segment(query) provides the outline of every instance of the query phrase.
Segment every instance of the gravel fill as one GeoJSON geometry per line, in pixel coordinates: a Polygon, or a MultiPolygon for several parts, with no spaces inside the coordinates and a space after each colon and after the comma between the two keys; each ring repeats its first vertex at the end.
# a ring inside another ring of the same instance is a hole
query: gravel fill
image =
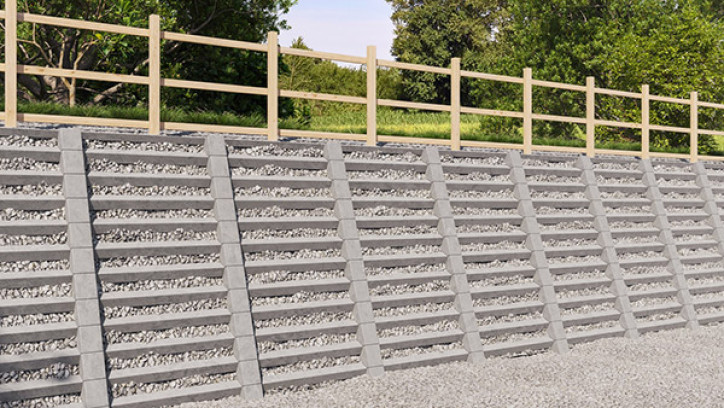
{"type": "Polygon", "coordinates": [[[456,231],[458,234],[463,233],[489,233],[512,232],[520,232],[520,224],[515,225],[508,223],[496,223],[494,224],[456,224],[456,231]]]}
{"type": "Polygon", "coordinates": [[[57,297],[62,297],[71,296],[71,286],[69,282],[56,285],[46,285],[33,287],[17,288],[0,288],[0,299],[19,298],[57,297]]]}
{"type": "Polygon", "coordinates": [[[514,296],[502,296],[487,298],[483,298],[473,299],[473,305],[477,307],[496,306],[527,302],[538,301],[540,300],[539,295],[539,289],[534,289],[529,292],[522,295],[514,296]]]}
{"type": "Polygon", "coordinates": [[[462,181],[468,180],[469,181],[485,181],[506,182],[511,184],[511,188],[513,187],[508,175],[496,175],[480,171],[470,172],[472,173],[462,174],[445,172],[445,179],[449,181],[453,181],[457,180],[462,181]]]}
{"type": "Polygon", "coordinates": [[[285,148],[278,145],[271,145],[249,146],[250,147],[228,145],[229,153],[238,154],[242,154],[255,157],[266,156],[300,157],[317,158],[323,158],[323,152],[320,144],[320,147],[291,148],[285,148]]]}
{"type": "Polygon", "coordinates": [[[533,166],[536,167],[563,168],[573,168],[575,161],[550,161],[543,158],[539,159],[533,158],[524,158],[522,165],[525,167],[533,166]]]}
{"type": "Polygon", "coordinates": [[[432,215],[432,209],[414,209],[391,207],[384,206],[380,206],[365,208],[359,208],[354,210],[357,217],[370,217],[393,216],[399,217],[400,216],[425,216],[432,215]]]}
{"type": "Polygon", "coordinates": [[[68,338],[51,340],[29,343],[22,343],[0,344],[0,355],[19,355],[35,353],[39,353],[76,348],[77,347],[76,338],[77,337],[73,336],[68,338]]]}
{"type": "Polygon", "coordinates": [[[552,277],[554,281],[570,281],[574,280],[585,279],[600,278],[605,277],[605,271],[599,271],[583,272],[565,273],[567,274],[553,275],[552,277]]]}
{"type": "Polygon", "coordinates": [[[419,326],[415,325],[404,326],[400,326],[384,329],[378,329],[378,334],[379,338],[386,338],[415,335],[426,333],[436,333],[454,330],[459,330],[459,324],[454,320],[442,320],[436,323],[419,326]]]}
{"type": "Polygon", "coordinates": [[[338,313],[321,312],[312,314],[264,320],[255,319],[254,322],[256,329],[278,327],[306,325],[317,325],[327,323],[332,323],[336,322],[340,323],[353,320],[352,312],[338,313]]]}
{"type": "Polygon", "coordinates": [[[318,208],[310,210],[286,209],[276,206],[270,206],[272,207],[260,208],[252,208],[242,209],[238,211],[238,218],[245,218],[276,217],[330,217],[334,215],[333,209],[329,208],[318,208]]]}
{"type": "Polygon", "coordinates": [[[454,308],[452,303],[425,303],[427,304],[410,305],[395,307],[374,309],[373,313],[375,317],[390,317],[421,313],[432,313],[450,310],[454,308]]]}
{"type": "Polygon", "coordinates": [[[298,229],[283,230],[269,229],[265,229],[247,230],[242,232],[242,241],[248,239],[268,239],[291,238],[306,238],[329,237],[334,237],[339,235],[337,229],[326,229],[304,228],[300,228],[298,229]]]}
{"type": "Polygon", "coordinates": [[[536,213],[539,215],[569,215],[588,216],[589,212],[587,207],[567,208],[558,208],[547,206],[536,207],[536,213]]]}
{"type": "Polygon", "coordinates": [[[143,291],[199,287],[210,286],[223,286],[223,279],[219,278],[199,277],[187,277],[171,280],[147,280],[125,283],[102,282],[102,287],[104,293],[114,292],[143,291]]]}
{"type": "Polygon", "coordinates": [[[272,164],[268,164],[260,167],[240,167],[232,168],[232,174],[242,176],[259,176],[290,177],[327,177],[327,170],[297,169],[285,167],[272,164]]]}
{"type": "Polygon", "coordinates": [[[619,170],[640,170],[640,165],[638,161],[624,162],[614,162],[603,161],[594,163],[594,169],[619,170]]]}
{"type": "Polygon", "coordinates": [[[544,247],[569,247],[584,246],[597,245],[597,241],[594,239],[583,239],[576,238],[572,239],[552,239],[544,241],[544,247]]]}
{"type": "Polygon", "coordinates": [[[108,307],[104,308],[104,315],[106,319],[139,316],[144,316],[166,314],[190,312],[204,310],[227,309],[227,302],[226,298],[220,298],[218,299],[210,299],[170,304],[147,306],[130,307],[126,306],[118,307],[108,307]]]}
{"type": "Polygon", "coordinates": [[[15,157],[13,158],[6,158],[0,159],[0,170],[7,171],[26,171],[49,172],[58,172],[60,168],[59,163],[54,163],[39,161],[26,157],[15,157]]]}
{"type": "Polygon", "coordinates": [[[6,371],[0,373],[0,383],[6,384],[7,383],[43,380],[64,380],[73,375],[79,375],[79,369],[77,365],[70,365],[63,363],[55,363],[47,367],[38,370],[6,371]]]}
{"type": "Polygon", "coordinates": [[[605,321],[587,325],[568,326],[570,327],[565,328],[566,333],[573,333],[590,331],[599,329],[608,328],[619,327],[619,322],[617,318],[615,318],[612,320],[605,321]]]}
{"type": "Polygon", "coordinates": [[[487,251],[502,250],[513,250],[526,249],[526,245],[525,242],[512,242],[507,240],[494,243],[478,243],[466,244],[462,246],[462,251],[465,252],[487,251]]]}
{"type": "Polygon", "coordinates": [[[443,280],[440,280],[418,285],[389,285],[389,284],[373,287],[370,284],[370,296],[386,296],[407,294],[414,293],[427,293],[431,292],[449,290],[449,283],[443,280]]]}
{"type": "Polygon", "coordinates": [[[695,186],[695,182],[693,180],[669,179],[657,178],[657,183],[659,187],[668,186],[695,186]]]}
{"type": "Polygon", "coordinates": [[[310,302],[319,302],[333,300],[344,299],[349,297],[349,293],[347,291],[339,292],[311,292],[301,291],[289,296],[281,296],[267,297],[253,298],[251,302],[252,306],[263,306],[289,304],[296,304],[310,302]]]}
{"type": "Polygon", "coordinates": [[[540,199],[566,199],[577,200],[586,198],[585,192],[582,191],[578,192],[569,192],[547,191],[531,191],[531,196],[533,200],[540,199]]]}
{"type": "Polygon", "coordinates": [[[586,296],[601,295],[613,295],[608,287],[609,286],[600,286],[602,287],[591,288],[587,288],[575,290],[556,290],[556,294],[559,299],[567,299],[586,296]]]}
{"type": "Polygon", "coordinates": [[[406,357],[413,355],[422,355],[426,354],[446,351],[463,349],[463,346],[461,342],[453,342],[455,343],[437,344],[426,347],[418,347],[402,349],[385,349],[381,350],[382,358],[387,359],[406,357]]]}
{"type": "Polygon", "coordinates": [[[420,157],[412,152],[408,152],[401,154],[389,153],[372,150],[368,150],[366,151],[354,151],[346,153],[346,158],[349,159],[358,160],[365,159],[370,160],[393,161],[413,163],[420,161],[420,157]]]}
{"type": "Polygon", "coordinates": [[[3,402],[0,407],[5,408],[31,408],[65,406],[72,404],[77,404],[80,406],[81,402],[81,398],[80,394],[67,394],[69,395],[64,395],[31,399],[3,402]]]}
{"type": "Polygon", "coordinates": [[[360,179],[369,180],[388,180],[398,182],[402,184],[409,181],[427,180],[426,173],[420,173],[414,170],[405,170],[379,169],[381,170],[369,171],[350,171],[347,173],[349,180],[356,180],[360,179]]]}
{"type": "Polygon", "coordinates": [[[198,231],[185,230],[181,228],[168,232],[161,232],[150,230],[132,230],[117,228],[96,236],[97,241],[110,243],[127,242],[151,242],[174,241],[216,240],[216,231],[196,232],[198,231]]]}
{"type": "Polygon", "coordinates": [[[21,315],[5,315],[0,318],[0,327],[8,327],[29,326],[47,324],[66,322],[71,322],[75,320],[74,312],[70,312],[68,313],[27,314],[21,315]]]}
{"type": "Polygon", "coordinates": [[[500,316],[487,316],[481,319],[478,319],[478,324],[480,327],[489,325],[505,323],[526,321],[536,319],[543,318],[543,314],[539,311],[526,314],[512,314],[500,316]]]}
{"type": "Polygon", "coordinates": [[[91,195],[112,195],[135,196],[210,196],[210,189],[205,188],[182,186],[159,186],[143,187],[133,186],[129,184],[125,184],[120,186],[93,186],[91,190],[91,195]]]}
{"type": "Polygon", "coordinates": [[[687,170],[689,166],[674,166],[662,164],[654,164],[653,167],[655,172],[674,172],[679,173],[687,170]]]}
{"type": "Polygon", "coordinates": [[[305,197],[330,197],[329,189],[297,189],[286,187],[278,187],[268,188],[257,186],[246,188],[237,188],[233,191],[236,197],[274,197],[278,198],[305,197]]]}
{"type": "Polygon", "coordinates": [[[85,140],[85,146],[89,149],[101,149],[124,150],[135,150],[161,152],[175,152],[196,153],[200,153],[204,151],[203,145],[194,145],[164,142],[143,142],[119,141],[85,140]]]}
{"type": "Polygon", "coordinates": [[[126,174],[146,173],[155,174],[168,174],[192,176],[203,176],[207,175],[207,171],[205,167],[201,167],[192,165],[186,165],[160,164],[141,162],[137,162],[130,164],[120,163],[103,159],[101,160],[93,159],[88,161],[88,166],[92,171],[126,174]]]}
{"type": "Polygon", "coordinates": [[[487,345],[521,341],[530,339],[549,338],[545,330],[530,332],[520,333],[504,333],[496,336],[492,336],[486,337],[481,332],[481,340],[483,345],[487,345]]]}
{"type": "Polygon", "coordinates": [[[14,185],[10,186],[0,186],[0,195],[16,195],[39,196],[48,196],[61,195],[63,191],[62,185],[59,184],[55,185],[49,185],[44,182],[39,183],[41,184],[14,185]]]}
{"type": "Polygon", "coordinates": [[[61,270],[67,270],[70,266],[68,260],[60,260],[58,261],[28,261],[6,262],[0,262],[0,273],[32,272],[40,271],[61,270]]]}
{"type": "Polygon", "coordinates": [[[652,297],[644,298],[634,302],[631,302],[632,309],[635,311],[639,308],[675,303],[678,304],[678,300],[673,296],[669,297],[652,297]]]}
{"type": "Polygon", "coordinates": [[[675,319],[681,317],[679,313],[673,312],[668,312],[670,313],[656,314],[639,317],[636,321],[644,322],[659,321],[670,320],[675,319]]]}
{"type": "Polygon", "coordinates": [[[157,211],[153,210],[114,209],[113,209],[109,210],[95,211],[95,219],[112,219],[121,218],[125,219],[132,218],[150,218],[154,219],[165,218],[209,218],[213,217],[213,212],[210,210],[188,209],[178,210],[161,210],[157,211]]]}
{"type": "Polygon", "coordinates": [[[497,286],[518,285],[534,283],[534,277],[516,276],[512,277],[508,276],[506,277],[497,277],[495,278],[478,280],[470,283],[471,286],[476,288],[483,287],[483,288],[488,287],[497,286]]]}
{"type": "Polygon", "coordinates": [[[278,282],[301,281],[340,278],[346,277],[345,276],[344,270],[331,270],[327,271],[311,271],[299,272],[277,271],[266,272],[250,275],[248,275],[248,283],[258,285],[278,282]]]}
{"type": "Polygon", "coordinates": [[[277,260],[304,259],[317,259],[337,257],[341,256],[341,249],[318,250],[302,249],[295,251],[280,251],[266,250],[252,253],[248,252],[243,253],[246,261],[277,260]]]}
{"type": "Polygon", "coordinates": [[[378,378],[363,376],[308,392],[275,394],[260,401],[243,401],[238,397],[217,401],[184,405],[185,408],[196,407],[318,408],[329,407],[461,407],[693,407],[717,407],[724,398],[724,391],[721,387],[724,375],[721,365],[724,355],[721,344],[724,340],[724,326],[712,326],[695,330],[683,329],[647,334],[638,339],[610,338],[576,346],[570,353],[560,355],[549,352],[525,358],[489,358],[483,364],[455,363],[392,372],[378,378]]]}
{"type": "Polygon", "coordinates": [[[599,184],[632,184],[641,185],[641,177],[630,177],[626,176],[618,177],[613,177],[597,175],[596,179],[599,184]]]}
{"type": "Polygon", "coordinates": [[[570,308],[561,308],[560,311],[562,316],[583,315],[589,314],[591,313],[615,310],[615,304],[611,302],[605,302],[589,305],[585,305],[580,307],[570,308]]]}
{"type": "Polygon", "coordinates": [[[61,245],[67,242],[67,233],[59,233],[54,235],[12,235],[0,234],[0,246],[6,246],[41,245],[61,245]]]}
{"type": "Polygon", "coordinates": [[[365,256],[387,255],[408,254],[422,254],[420,253],[428,254],[442,251],[441,250],[440,246],[426,245],[413,245],[415,246],[393,247],[364,247],[362,250],[362,255],[365,256]]]}
{"type": "Polygon", "coordinates": [[[201,385],[222,383],[230,381],[236,381],[236,373],[229,373],[227,374],[209,374],[195,375],[170,381],[151,383],[142,383],[140,384],[132,382],[118,384],[114,384],[111,389],[113,398],[143,393],[159,392],[167,390],[178,389],[201,385]]]}
{"type": "Polygon", "coordinates": [[[327,345],[348,343],[350,342],[357,341],[357,337],[356,333],[348,333],[344,334],[323,334],[319,336],[307,339],[285,341],[285,342],[262,341],[257,343],[259,353],[266,353],[274,351],[325,346],[327,345]]]}
{"type": "Polygon", "coordinates": [[[417,189],[408,189],[410,190],[400,189],[382,190],[375,188],[373,189],[354,189],[351,191],[352,197],[359,198],[369,198],[373,197],[384,198],[388,197],[405,198],[431,198],[429,190],[425,189],[421,190],[417,189]]]}
{"type": "Polygon", "coordinates": [[[535,174],[531,175],[526,175],[527,182],[552,183],[580,184],[582,180],[578,177],[561,176],[550,174],[535,174]]]}
{"type": "Polygon", "coordinates": [[[568,221],[564,222],[550,224],[539,224],[540,230],[543,231],[568,230],[576,230],[593,229],[594,225],[592,221],[568,221]]]}
{"type": "Polygon", "coordinates": [[[3,146],[26,147],[57,147],[57,139],[53,137],[49,138],[33,138],[28,136],[22,135],[10,135],[6,136],[0,136],[0,145],[3,146]]]}
{"type": "Polygon", "coordinates": [[[445,271],[447,267],[443,264],[427,264],[425,265],[412,265],[404,267],[388,268],[371,268],[367,267],[365,270],[367,276],[381,276],[395,274],[407,274],[424,273],[445,271]]]}
{"type": "Polygon", "coordinates": [[[601,198],[604,199],[646,199],[648,198],[645,193],[641,193],[637,194],[627,192],[617,191],[612,192],[600,192],[601,198]]]}
{"type": "Polygon", "coordinates": [[[365,229],[360,231],[360,236],[383,236],[406,235],[438,234],[438,230],[436,226],[421,225],[417,225],[412,227],[405,226],[405,227],[377,228],[379,229],[365,229]]]}
{"type": "Polygon", "coordinates": [[[513,198],[512,192],[511,190],[495,191],[478,191],[456,190],[449,190],[448,193],[450,198],[457,199],[509,199],[513,198]]]}
{"type": "Polygon", "coordinates": [[[612,210],[608,215],[610,216],[614,214],[643,214],[647,215],[651,214],[651,210],[650,206],[647,205],[643,206],[626,206],[608,207],[612,210]]]}
{"type": "Polygon", "coordinates": [[[217,253],[200,256],[176,255],[151,257],[147,256],[137,256],[125,258],[112,258],[106,259],[100,262],[100,267],[122,267],[145,266],[171,265],[182,264],[210,263],[219,261],[219,254],[217,253]]]}
{"type": "Polygon", "coordinates": [[[170,354],[158,354],[154,352],[145,353],[130,359],[114,358],[108,359],[108,366],[112,369],[122,369],[155,366],[174,364],[189,361],[200,361],[233,356],[234,354],[232,347],[226,348],[216,348],[208,350],[197,350],[180,353],[170,354]]]}
{"type": "Polygon", "coordinates": [[[505,157],[496,156],[488,157],[455,157],[451,155],[443,154],[440,155],[442,163],[463,164],[469,164],[485,166],[501,166],[506,165],[505,157]]]}
{"type": "Polygon", "coordinates": [[[65,220],[65,208],[60,208],[52,210],[42,211],[30,211],[8,208],[0,209],[0,221],[38,220],[65,220]]]}
{"type": "Polygon", "coordinates": [[[518,210],[515,208],[505,208],[501,209],[483,208],[476,208],[474,207],[470,208],[453,206],[453,216],[461,216],[465,215],[472,216],[518,216],[518,210]]]}
{"type": "Polygon", "coordinates": [[[268,368],[262,368],[262,376],[270,376],[302,371],[349,365],[359,363],[361,358],[358,356],[350,356],[335,358],[330,358],[325,356],[321,358],[307,361],[302,361],[292,364],[268,368]]]}
{"type": "Polygon", "coordinates": [[[612,232],[616,232],[621,229],[644,228],[657,228],[655,234],[659,234],[658,229],[653,222],[638,222],[620,221],[615,222],[609,222],[609,228],[612,232]]]}
{"type": "Polygon", "coordinates": [[[133,332],[120,332],[112,330],[105,331],[104,333],[107,344],[132,343],[151,343],[159,340],[175,338],[194,338],[219,335],[229,333],[229,328],[227,324],[222,325],[177,327],[164,330],[133,332]]]}

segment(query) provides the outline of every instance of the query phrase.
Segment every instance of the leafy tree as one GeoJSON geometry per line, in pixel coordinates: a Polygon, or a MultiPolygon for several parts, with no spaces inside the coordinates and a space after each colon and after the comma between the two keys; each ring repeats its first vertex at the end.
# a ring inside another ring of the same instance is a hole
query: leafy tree
{"type": "MultiPolygon", "coordinates": [[[[20,0],[19,10],[32,13],[139,27],[148,27],[148,16],[155,13],[161,16],[162,30],[257,42],[263,41],[267,32],[287,27],[279,15],[286,13],[297,0],[31,0],[20,0]]],[[[146,74],[148,67],[147,38],[25,23],[19,26],[19,58],[21,63],[69,69],[91,70],[127,74],[146,74]]],[[[266,56],[251,52],[164,41],[162,51],[162,73],[164,77],[265,86],[266,56]]],[[[110,103],[139,104],[145,97],[145,88],[137,86],[62,79],[45,76],[19,75],[21,97],[28,100],[43,101],[51,100],[70,103],[110,103]]],[[[164,102],[178,106],[218,110],[232,108],[238,112],[257,110],[262,103],[242,95],[211,94],[182,90],[164,89],[164,102]]]]}
{"type": "MultiPolygon", "coordinates": [[[[449,66],[452,57],[463,58],[465,68],[475,55],[479,55],[488,48],[494,39],[493,30],[504,17],[506,0],[387,0],[393,7],[392,21],[394,22],[396,37],[393,42],[392,53],[399,61],[435,66],[449,66]]],[[[406,70],[402,72],[405,93],[409,99],[442,103],[448,103],[450,94],[449,77],[406,70]]]]}
{"type": "MultiPolygon", "coordinates": [[[[355,68],[347,66],[341,66],[333,62],[314,58],[290,55],[283,55],[282,60],[286,69],[280,76],[280,88],[290,90],[364,97],[366,93],[366,71],[361,68],[355,68]]],[[[297,116],[308,119],[312,115],[316,116],[341,111],[357,111],[365,109],[363,105],[342,104],[319,101],[294,99],[294,108],[297,116]]],[[[399,99],[401,91],[401,79],[398,71],[389,69],[378,69],[378,97],[382,99],[399,99]]],[[[300,49],[310,50],[301,37],[293,40],[292,47],[300,49]]]]}

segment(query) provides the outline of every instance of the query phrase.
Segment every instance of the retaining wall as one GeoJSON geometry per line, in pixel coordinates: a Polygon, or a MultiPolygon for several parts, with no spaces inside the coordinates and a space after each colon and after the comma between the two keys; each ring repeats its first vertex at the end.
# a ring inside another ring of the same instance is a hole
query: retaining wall
{"type": "Polygon", "coordinates": [[[724,201],[724,164],[555,155],[426,149],[250,140],[215,135],[182,137],[0,129],[0,406],[150,407],[236,395],[257,399],[267,393],[411,367],[457,361],[483,362],[489,356],[529,354],[548,349],[563,352],[579,343],[612,336],[634,337],[646,332],[724,321],[724,228],[719,207],[724,201]]]}

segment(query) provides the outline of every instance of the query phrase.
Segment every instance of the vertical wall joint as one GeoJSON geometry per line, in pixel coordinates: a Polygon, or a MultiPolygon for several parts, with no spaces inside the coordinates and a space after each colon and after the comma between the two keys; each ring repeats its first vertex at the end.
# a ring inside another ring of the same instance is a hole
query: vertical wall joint
{"type": "Polygon", "coordinates": [[[357,338],[362,346],[361,361],[367,369],[367,373],[372,376],[378,376],[384,373],[380,346],[369,290],[355,217],[341,144],[336,141],[330,141],[325,146],[325,156],[328,162],[327,175],[332,180],[331,193],[335,201],[335,213],[339,221],[338,233],[342,241],[342,254],[346,261],[345,274],[350,281],[350,298],[354,303],[353,316],[358,325],[357,338]]]}
{"type": "Polygon", "coordinates": [[[463,260],[458,236],[455,231],[454,220],[451,208],[442,166],[437,148],[433,147],[427,147],[424,152],[422,158],[427,165],[427,177],[431,184],[432,197],[435,202],[436,214],[438,218],[438,230],[443,239],[442,251],[446,256],[446,267],[451,276],[450,283],[451,290],[455,293],[455,306],[458,313],[458,320],[460,327],[464,334],[463,343],[468,355],[468,362],[482,362],[484,358],[483,350],[477,318],[474,311],[471,293],[463,260]]]}
{"type": "Polygon", "coordinates": [[[261,374],[246,276],[241,247],[241,242],[228,160],[228,154],[224,137],[220,135],[209,135],[206,139],[205,149],[208,156],[207,168],[211,179],[211,193],[214,200],[214,211],[217,224],[217,236],[221,246],[221,262],[224,268],[224,283],[228,291],[227,298],[231,315],[230,327],[234,340],[234,353],[238,361],[237,378],[241,386],[241,396],[246,399],[257,399],[262,397],[263,393],[261,374]]]}
{"type": "Polygon", "coordinates": [[[580,156],[575,166],[582,170],[582,180],[585,187],[585,194],[590,203],[589,211],[596,218],[595,227],[598,233],[598,241],[604,250],[604,261],[607,265],[606,274],[612,281],[610,288],[616,299],[615,305],[620,315],[619,321],[625,332],[625,337],[636,339],[639,335],[631,306],[627,288],[618,260],[617,254],[606,216],[606,212],[601,197],[591,159],[586,156],[580,156]]]}
{"type": "Polygon", "coordinates": [[[75,316],[78,327],[77,339],[79,352],[79,365],[82,382],[81,398],[85,408],[109,407],[108,384],[102,333],[98,283],[91,225],[90,207],[87,187],[86,166],[81,133],[79,129],[61,129],[58,135],[58,142],[61,153],[61,169],[63,176],[63,191],[65,199],[68,228],[68,244],[70,248],[70,266],[72,274],[72,286],[75,299],[75,316]]]}
{"type": "Polygon", "coordinates": [[[668,260],[668,270],[672,276],[672,281],[673,285],[677,291],[677,298],[682,306],[681,317],[687,321],[687,327],[692,328],[698,327],[697,317],[682,266],[671,231],[666,210],[662,200],[662,196],[657,183],[653,166],[650,159],[640,160],[640,164],[643,175],[642,179],[647,189],[647,195],[651,202],[651,210],[656,218],[654,223],[660,232],[659,236],[661,241],[665,246],[664,253],[668,260]]]}
{"type": "Polygon", "coordinates": [[[519,201],[518,211],[523,219],[521,226],[522,230],[527,235],[526,244],[531,253],[531,264],[536,269],[535,280],[540,287],[539,297],[544,306],[544,316],[549,323],[548,333],[553,341],[553,350],[558,353],[564,353],[569,350],[567,335],[562,322],[558,300],[554,289],[552,277],[549,268],[535,212],[525,174],[520,153],[516,151],[510,151],[507,156],[506,160],[511,170],[510,175],[511,180],[514,184],[514,195],[519,201]]]}

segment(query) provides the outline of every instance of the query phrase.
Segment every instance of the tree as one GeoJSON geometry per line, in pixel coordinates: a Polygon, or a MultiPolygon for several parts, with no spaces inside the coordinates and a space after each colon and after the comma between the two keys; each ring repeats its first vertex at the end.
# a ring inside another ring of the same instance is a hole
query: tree
{"type": "MultiPolygon", "coordinates": [[[[452,57],[463,58],[466,64],[487,49],[494,40],[493,32],[505,15],[505,0],[387,0],[393,7],[392,21],[394,22],[396,36],[393,42],[392,53],[400,61],[435,66],[449,66],[452,57]]],[[[449,77],[404,70],[403,75],[404,90],[408,98],[420,101],[444,103],[449,102],[449,77]]]]}
{"type": "MultiPolygon", "coordinates": [[[[155,13],[160,15],[163,30],[258,42],[262,41],[268,31],[287,27],[279,15],[286,13],[297,0],[69,0],[20,0],[19,10],[32,13],[139,27],[148,27],[148,16],[155,13]]],[[[147,38],[25,23],[19,26],[19,59],[22,64],[129,74],[146,74],[148,67],[147,38]]],[[[162,72],[165,77],[265,86],[265,56],[250,52],[164,41],[162,51],[162,72]]],[[[21,98],[37,101],[52,100],[72,104],[109,102],[131,104],[140,103],[146,92],[142,87],[39,76],[19,75],[21,98]]],[[[208,95],[180,90],[169,90],[164,93],[166,103],[172,101],[180,105],[196,107],[234,106],[236,111],[247,111],[257,108],[248,104],[248,99],[230,95],[208,95]]]]}

